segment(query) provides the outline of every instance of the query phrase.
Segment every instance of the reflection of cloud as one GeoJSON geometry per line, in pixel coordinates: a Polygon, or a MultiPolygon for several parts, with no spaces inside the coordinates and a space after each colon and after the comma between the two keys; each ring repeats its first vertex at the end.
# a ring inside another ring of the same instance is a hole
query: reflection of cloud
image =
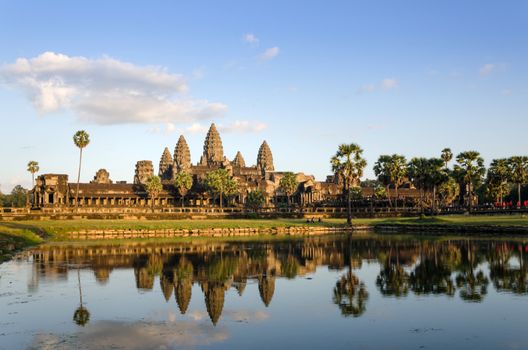
{"type": "Polygon", "coordinates": [[[172,348],[183,346],[192,346],[207,345],[228,340],[229,334],[224,327],[213,327],[207,324],[200,324],[192,322],[164,323],[157,323],[105,321],[99,321],[72,335],[60,334],[36,334],[31,348],[48,349],[73,349],[82,348],[87,345],[92,349],[124,348],[129,349],[149,349],[172,348]]]}

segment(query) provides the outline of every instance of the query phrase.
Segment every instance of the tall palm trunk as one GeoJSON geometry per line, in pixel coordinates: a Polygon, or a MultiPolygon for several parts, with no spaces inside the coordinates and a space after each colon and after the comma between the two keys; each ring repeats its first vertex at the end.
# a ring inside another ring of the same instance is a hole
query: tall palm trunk
{"type": "Polygon", "coordinates": [[[472,210],[472,186],[471,181],[469,181],[468,186],[468,211],[471,212],[472,210]]]}
{"type": "Polygon", "coordinates": [[[78,171],[77,184],[76,188],[75,203],[75,207],[77,211],[78,209],[78,201],[79,187],[81,170],[82,158],[82,146],[80,149],[80,154],[78,171]]]}
{"type": "Polygon", "coordinates": [[[389,207],[393,208],[392,207],[392,203],[390,194],[389,190],[390,186],[388,184],[386,187],[387,196],[389,204],[389,207]]]}
{"type": "Polygon", "coordinates": [[[396,197],[395,202],[395,208],[397,212],[398,207],[399,191],[399,186],[395,184],[395,193],[396,197]]]}
{"type": "Polygon", "coordinates": [[[347,223],[350,227],[352,225],[352,221],[351,206],[351,201],[350,186],[347,191],[347,223]]]}
{"type": "Polygon", "coordinates": [[[433,191],[432,208],[433,214],[437,213],[436,212],[436,185],[434,185],[433,187],[433,191]]]}
{"type": "Polygon", "coordinates": [[[224,192],[220,191],[220,209],[223,209],[223,193],[224,192]]]}
{"type": "Polygon", "coordinates": [[[518,183],[518,207],[520,208],[522,207],[521,198],[521,183],[518,183]]]}
{"type": "Polygon", "coordinates": [[[184,208],[184,195],[182,195],[181,202],[181,207],[184,208]]]}

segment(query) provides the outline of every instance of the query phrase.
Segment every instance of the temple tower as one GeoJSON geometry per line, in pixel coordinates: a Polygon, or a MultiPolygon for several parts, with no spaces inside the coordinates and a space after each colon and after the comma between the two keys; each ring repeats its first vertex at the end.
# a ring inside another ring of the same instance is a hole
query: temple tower
{"type": "Polygon", "coordinates": [[[163,180],[171,180],[172,176],[172,174],[173,160],[169,150],[166,146],[161,157],[159,165],[159,177],[163,180]]]}
{"type": "Polygon", "coordinates": [[[274,171],[273,156],[270,148],[266,141],[264,141],[260,147],[258,152],[257,161],[257,169],[263,174],[266,172],[270,171],[274,171]]]}
{"type": "Polygon", "coordinates": [[[179,172],[183,171],[188,172],[191,166],[191,162],[190,151],[189,147],[183,135],[181,135],[178,140],[177,144],[174,151],[174,167],[173,172],[179,172]]]}
{"type": "Polygon", "coordinates": [[[150,177],[153,176],[154,171],[152,161],[148,160],[143,160],[136,163],[134,180],[134,184],[145,184],[150,177]]]}
{"type": "Polygon", "coordinates": [[[240,151],[238,151],[232,163],[233,166],[236,167],[246,167],[246,164],[244,159],[240,151]]]}
{"type": "Polygon", "coordinates": [[[214,123],[212,123],[205,140],[203,154],[200,161],[200,166],[209,166],[220,165],[224,160],[224,155],[222,142],[220,136],[214,123]]]}
{"type": "Polygon", "coordinates": [[[99,169],[94,177],[94,179],[89,183],[102,184],[112,184],[112,181],[110,180],[110,176],[109,172],[105,169],[99,169]]]}

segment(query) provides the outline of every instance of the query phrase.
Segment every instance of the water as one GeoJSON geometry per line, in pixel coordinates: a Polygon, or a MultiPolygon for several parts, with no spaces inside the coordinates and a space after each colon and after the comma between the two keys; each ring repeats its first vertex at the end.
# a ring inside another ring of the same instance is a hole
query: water
{"type": "Polygon", "coordinates": [[[232,349],[239,348],[266,349],[298,348],[315,349],[528,349],[526,316],[528,312],[528,243],[517,240],[466,239],[432,240],[415,237],[381,236],[352,237],[343,235],[284,240],[249,241],[139,242],[123,245],[100,244],[84,245],[44,245],[22,255],[16,260],[0,265],[0,349],[36,348],[53,349],[151,349],[196,348],[232,349]]]}

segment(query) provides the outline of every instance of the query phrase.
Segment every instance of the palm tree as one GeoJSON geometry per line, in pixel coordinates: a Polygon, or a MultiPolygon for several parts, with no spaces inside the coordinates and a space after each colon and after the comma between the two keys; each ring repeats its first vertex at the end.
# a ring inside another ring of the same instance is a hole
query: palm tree
{"type": "Polygon", "coordinates": [[[39,163],[35,161],[29,161],[27,165],[27,171],[31,173],[32,175],[32,187],[34,187],[34,182],[35,172],[36,174],[39,170],[39,163]]]}
{"type": "Polygon", "coordinates": [[[447,181],[448,181],[449,176],[447,172],[447,168],[444,168],[444,160],[439,158],[432,158],[428,160],[429,166],[428,178],[427,182],[428,187],[433,190],[432,209],[433,213],[437,212],[436,211],[436,194],[438,186],[447,181]]]}
{"type": "Polygon", "coordinates": [[[163,188],[160,177],[158,176],[150,176],[145,184],[145,188],[151,198],[151,204],[152,212],[154,212],[154,204],[155,200],[162,190],[163,188]]]}
{"type": "Polygon", "coordinates": [[[494,159],[491,163],[487,173],[486,185],[488,193],[493,196],[496,202],[502,203],[504,194],[508,189],[508,179],[510,175],[509,160],[507,159],[494,159]]]}
{"type": "Polygon", "coordinates": [[[359,145],[353,143],[351,144],[340,144],[334,157],[331,158],[332,171],[343,181],[343,185],[344,191],[347,197],[347,221],[348,225],[352,225],[351,206],[351,196],[350,192],[352,186],[356,186],[363,174],[364,169],[367,164],[366,160],[362,156],[363,151],[359,145]]]}
{"type": "Polygon", "coordinates": [[[375,174],[379,182],[385,186],[386,190],[387,197],[389,202],[389,206],[392,207],[392,202],[391,202],[389,189],[391,182],[390,169],[391,159],[391,155],[380,155],[373,168],[375,174]]]}
{"type": "Polygon", "coordinates": [[[174,178],[174,184],[176,188],[181,196],[181,203],[182,209],[184,206],[184,198],[187,193],[192,187],[193,183],[193,179],[191,174],[181,171],[176,174],[174,178]]]}
{"type": "Polygon", "coordinates": [[[218,194],[220,201],[220,208],[223,209],[223,195],[229,192],[232,192],[235,188],[238,189],[238,186],[235,181],[226,169],[219,168],[208,173],[207,174],[204,182],[207,189],[214,195],[218,194]]]}
{"type": "Polygon", "coordinates": [[[78,201],[79,187],[81,170],[82,158],[82,154],[83,150],[89,143],[90,142],[89,135],[86,131],[82,130],[78,131],[77,131],[73,137],[74,144],[80,149],[80,154],[78,172],[76,191],[75,200],[75,204],[77,210],[78,207],[78,201]]]}
{"type": "Polygon", "coordinates": [[[448,163],[452,160],[453,156],[452,152],[450,148],[444,148],[442,151],[441,155],[441,159],[442,159],[445,165],[445,168],[447,171],[448,167],[448,163]]]}
{"type": "Polygon", "coordinates": [[[481,182],[483,177],[485,173],[484,161],[479,152],[475,151],[466,151],[459,154],[456,159],[458,164],[455,165],[455,173],[457,173],[467,187],[468,210],[471,212],[472,206],[472,197],[474,188],[481,182]]]}
{"type": "Polygon", "coordinates": [[[423,214],[423,205],[424,191],[426,187],[430,172],[429,163],[428,159],[424,158],[412,158],[408,165],[408,173],[409,179],[413,184],[413,185],[419,189],[420,195],[420,210],[423,214]]]}
{"type": "Polygon", "coordinates": [[[508,162],[509,164],[511,181],[517,185],[518,197],[518,205],[519,209],[522,205],[521,198],[521,186],[528,183],[528,157],[524,156],[512,156],[508,162]]]}
{"type": "Polygon", "coordinates": [[[399,195],[398,191],[399,187],[403,184],[404,181],[407,176],[407,162],[405,156],[396,154],[393,154],[391,157],[389,167],[389,173],[390,179],[395,188],[396,202],[396,209],[398,206],[398,199],[399,195]]]}
{"type": "Polygon", "coordinates": [[[297,181],[294,173],[292,172],[288,172],[284,174],[284,175],[280,180],[280,181],[279,185],[282,191],[286,194],[287,198],[288,206],[290,205],[290,197],[297,191],[298,185],[298,181],[297,181]]]}

